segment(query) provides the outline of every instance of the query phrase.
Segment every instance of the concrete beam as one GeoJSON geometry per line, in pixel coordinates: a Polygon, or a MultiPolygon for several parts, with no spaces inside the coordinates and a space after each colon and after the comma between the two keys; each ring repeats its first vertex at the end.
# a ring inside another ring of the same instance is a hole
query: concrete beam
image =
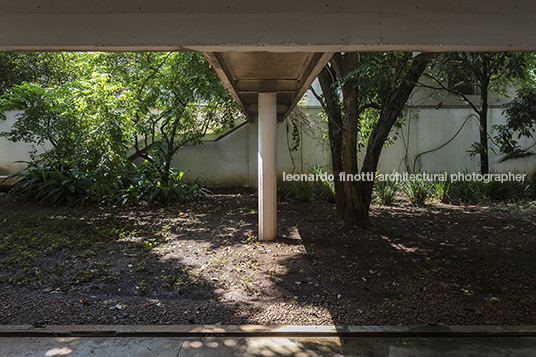
{"type": "Polygon", "coordinates": [[[267,92],[290,93],[295,93],[299,90],[299,86],[296,80],[288,80],[282,79],[278,80],[270,79],[247,79],[242,80],[238,80],[236,83],[236,89],[238,93],[252,93],[267,92]]]}
{"type": "MultiPolygon", "coordinates": [[[[250,112],[256,114],[258,114],[258,108],[259,110],[258,104],[256,105],[249,105],[247,109],[249,113],[250,112]]],[[[277,112],[284,112],[288,111],[288,107],[284,105],[278,104],[277,107],[277,112]]]]}
{"type": "Polygon", "coordinates": [[[282,120],[296,105],[316,77],[332,56],[332,53],[288,52],[220,52],[214,53],[204,53],[205,56],[233,97],[239,104],[250,120],[254,119],[258,106],[258,93],[264,92],[271,93],[277,93],[277,112],[278,120],[282,120]]]}
{"type": "Polygon", "coordinates": [[[103,1],[59,0],[44,2],[32,0],[0,0],[0,51],[19,50],[190,50],[206,52],[246,51],[313,52],[360,51],[445,51],[536,50],[536,3],[532,0],[453,0],[447,1],[425,0],[362,0],[357,4],[351,0],[331,2],[316,0],[275,1],[235,0],[223,2],[219,0],[200,0],[193,2],[162,0],[111,0],[103,1]]]}

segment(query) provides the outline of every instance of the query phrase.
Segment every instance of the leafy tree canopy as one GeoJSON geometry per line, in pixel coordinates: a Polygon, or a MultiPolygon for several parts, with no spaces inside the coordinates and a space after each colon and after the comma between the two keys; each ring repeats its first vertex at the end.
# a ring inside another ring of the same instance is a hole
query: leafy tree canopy
{"type": "Polygon", "coordinates": [[[522,148],[518,141],[522,137],[532,138],[536,132],[536,86],[527,84],[518,90],[516,97],[510,102],[506,104],[505,112],[507,119],[506,123],[494,126],[494,130],[496,133],[495,140],[499,143],[501,152],[507,155],[502,161],[514,158],[524,157],[534,155],[528,148],[522,148]]]}
{"type": "Polygon", "coordinates": [[[170,52],[166,53],[61,53],[16,55],[3,54],[7,64],[16,68],[45,63],[52,69],[30,78],[23,70],[18,78],[5,81],[4,93],[0,98],[0,112],[19,110],[18,120],[10,132],[0,134],[13,141],[23,141],[38,144],[48,142],[54,147],[35,161],[47,165],[76,167],[83,172],[91,172],[95,180],[94,191],[104,197],[114,191],[114,181],[130,166],[127,159],[141,158],[151,163],[159,173],[163,185],[167,185],[171,174],[171,161],[177,150],[186,145],[199,143],[206,133],[224,130],[233,126],[237,108],[229,95],[202,55],[197,53],[170,52]]]}
{"type": "Polygon", "coordinates": [[[10,90],[13,86],[22,84],[24,82],[29,82],[46,86],[56,84],[65,83],[75,78],[80,72],[80,67],[76,65],[80,57],[88,56],[80,53],[29,53],[7,52],[0,52],[0,95],[4,94],[10,90]]]}
{"type": "Polygon", "coordinates": [[[489,136],[488,121],[489,93],[494,92],[504,96],[509,86],[515,83],[519,83],[527,77],[530,55],[525,53],[513,52],[498,52],[492,53],[482,52],[478,53],[460,52],[444,53],[439,59],[433,62],[431,72],[425,75],[437,84],[436,89],[445,90],[460,97],[473,108],[479,119],[480,140],[472,145],[472,155],[480,155],[480,170],[483,175],[489,172],[489,153],[488,144],[489,136]],[[462,90],[467,85],[479,88],[478,100],[475,100],[462,90]]]}

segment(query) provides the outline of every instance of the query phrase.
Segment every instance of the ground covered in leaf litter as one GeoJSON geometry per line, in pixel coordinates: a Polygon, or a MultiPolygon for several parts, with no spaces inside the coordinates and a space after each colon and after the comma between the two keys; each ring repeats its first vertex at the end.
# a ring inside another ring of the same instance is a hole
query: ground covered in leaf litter
{"type": "Polygon", "coordinates": [[[280,202],[278,207],[279,235],[277,242],[257,242],[257,197],[251,194],[236,195],[212,195],[201,200],[168,207],[92,207],[48,206],[0,198],[0,324],[217,324],[320,325],[333,324],[356,325],[450,325],[481,324],[531,325],[536,323],[536,209],[535,203],[464,206],[433,204],[418,208],[405,202],[393,207],[372,206],[374,229],[342,231],[335,223],[335,206],[325,203],[280,202]]]}

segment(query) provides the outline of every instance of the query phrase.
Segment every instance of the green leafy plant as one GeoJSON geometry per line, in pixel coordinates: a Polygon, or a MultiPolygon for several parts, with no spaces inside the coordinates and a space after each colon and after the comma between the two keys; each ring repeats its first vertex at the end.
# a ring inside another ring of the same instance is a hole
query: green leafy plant
{"type": "Polygon", "coordinates": [[[450,201],[451,197],[451,183],[449,178],[447,176],[447,180],[441,181],[435,181],[432,183],[433,187],[432,193],[435,198],[440,202],[443,203],[447,203],[450,201]]]}
{"type": "Polygon", "coordinates": [[[327,179],[329,173],[323,167],[319,165],[311,166],[309,168],[310,173],[311,173],[320,178],[320,179],[315,181],[313,187],[313,191],[315,195],[318,199],[324,200],[331,203],[335,203],[335,187],[334,182],[327,179]]]}
{"type": "Polygon", "coordinates": [[[48,202],[54,204],[64,202],[72,204],[81,204],[92,201],[91,195],[91,191],[94,181],[87,173],[82,172],[75,167],[64,167],[60,165],[55,166],[41,167],[31,167],[17,174],[22,179],[9,194],[22,197],[28,200],[36,200],[40,202],[48,202]]]}
{"type": "MultiPolygon", "coordinates": [[[[490,168],[489,161],[489,154],[492,149],[489,145],[488,128],[488,118],[490,102],[490,94],[494,92],[504,96],[508,87],[525,78],[529,67],[529,55],[519,52],[446,52],[440,58],[432,63],[432,70],[424,74],[434,82],[435,89],[442,90],[457,96],[471,107],[479,122],[479,140],[471,146],[471,155],[478,155],[480,159],[480,173],[485,174],[489,173],[490,168]],[[473,100],[469,94],[477,94],[473,92],[473,88],[478,88],[478,100],[473,100]],[[449,78],[448,84],[444,79],[449,78]]],[[[499,140],[500,146],[504,143],[499,140]]]]}
{"type": "Polygon", "coordinates": [[[309,175],[314,175],[315,180],[311,181],[278,181],[278,198],[281,200],[292,198],[296,198],[303,202],[322,201],[335,202],[335,190],[333,181],[327,180],[328,173],[322,166],[317,165],[315,166],[309,166],[309,175]]]}
{"type": "Polygon", "coordinates": [[[528,180],[528,190],[527,190],[529,194],[532,199],[536,199],[536,171],[532,176],[530,180],[529,182],[528,180]]]}
{"type": "Polygon", "coordinates": [[[475,181],[457,181],[452,184],[452,191],[453,197],[461,202],[465,203],[469,203],[473,204],[482,201],[485,197],[483,186],[483,183],[475,181]]]}
{"type": "Polygon", "coordinates": [[[127,170],[119,175],[113,187],[112,194],[104,197],[95,192],[95,185],[96,179],[88,172],[83,172],[76,167],[72,167],[60,165],[43,167],[30,167],[16,175],[23,178],[10,194],[21,198],[54,204],[63,203],[75,204],[96,203],[108,203],[125,205],[136,204],[140,202],[169,204],[203,196],[211,192],[195,184],[182,183],[182,177],[187,170],[180,170],[170,169],[167,182],[163,182],[160,172],[150,162],[146,161],[137,166],[132,163],[126,163],[127,170]]]}
{"type": "MultiPolygon", "coordinates": [[[[34,166],[59,167],[73,168],[92,179],[92,184],[88,191],[88,197],[97,202],[116,200],[116,191],[126,188],[121,184],[129,182],[121,200],[130,198],[167,203],[203,192],[196,184],[187,186],[180,181],[184,172],[172,168],[172,160],[177,151],[187,145],[200,144],[205,135],[219,133],[232,128],[240,116],[237,106],[201,53],[187,52],[159,52],[155,53],[91,53],[60,55],[55,63],[65,63],[56,72],[63,75],[60,80],[23,82],[15,77],[9,90],[0,90],[0,120],[4,111],[18,110],[17,120],[9,132],[0,133],[4,137],[13,142],[23,141],[48,148],[42,155],[32,157],[34,166]],[[151,163],[142,168],[143,177],[130,177],[141,172],[132,169],[130,162],[140,158],[151,163]]],[[[3,59],[18,61],[21,65],[29,61],[33,63],[33,57],[0,55],[0,65],[3,59]]],[[[54,201],[62,200],[63,195],[54,187],[55,193],[50,198],[54,201]]],[[[71,181],[61,177],[63,186],[68,186],[71,181]]],[[[56,186],[51,182],[46,185],[56,186]]]]}
{"type": "Polygon", "coordinates": [[[432,186],[430,182],[422,178],[421,179],[409,180],[403,182],[402,188],[403,192],[407,195],[411,202],[419,206],[423,206],[429,199],[432,195],[432,186]]]}
{"type": "Polygon", "coordinates": [[[507,155],[500,161],[505,161],[511,159],[533,156],[535,154],[527,148],[522,147],[518,141],[521,137],[532,138],[536,132],[536,88],[533,84],[527,85],[527,84],[518,90],[515,98],[510,102],[505,105],[505,110],[503,113],[507,118],[506,123],[493,126],[493,130],[495,133],[495,139],[500,148],[500,152],[507,155]]]}
{"type": "Polygon", "coordinates": [[[397,179],[392,180],[389,176],[388,179],[383,181],[375,181],[374,188],[376,195],[376,199],[380,204],[385,205],[392,205],[396,203],[396,198],[395,200],[396,195],[400,188],[400,184],[397,179]]]}
{"type": "Polygon", "coordinates": [[[525,196],[528,188],[523,181],[507,181],[503,182],[497,181],[491,181],[482,185],[483,191],[484,196],[489,199],[492,200],[502,201],[519,199],[525,196]]]}
{"type": "Polygon", "coordinates": [[[457,181],[452,184],[452,197],[461,202],[475,204],[486,200],[499,201],[508,201],[517,200],[534,197],[534,175],[532,179],[526,179],[523,181],[505,181],[503,182],[492,180],[488,182],[482,181],[457,181]]]}
{"type": "Polygon", "coordinates": [[[117,182],[115,193],[112,199],[112,203],[127,204],[134,204],[143,201],[150,203],[157,202],[168,204],[172,202],[178,202],[203,196],[211,192],[195,184],[187,184],[182,182],[182,178],[186,170],[182,170],[170,169],[167,178],[167,184],[163,179],[160,171],[156,168],[152,162],[145,161],[138,166],[132,163],[128,163],[128,172],[117,182]]]}

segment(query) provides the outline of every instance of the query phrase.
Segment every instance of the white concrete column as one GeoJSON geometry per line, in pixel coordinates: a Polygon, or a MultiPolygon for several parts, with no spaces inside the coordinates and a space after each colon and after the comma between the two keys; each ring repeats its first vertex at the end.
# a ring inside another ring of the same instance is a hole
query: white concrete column
{"type": "Polygon", "coordinates": [[[259,93],[258,144],[258,187],[259,209],[259,240],[275,240],[277,232],[277,182],[276,159],[276,141],[277,119],[277,106],[276,93],[259,93]]]}

